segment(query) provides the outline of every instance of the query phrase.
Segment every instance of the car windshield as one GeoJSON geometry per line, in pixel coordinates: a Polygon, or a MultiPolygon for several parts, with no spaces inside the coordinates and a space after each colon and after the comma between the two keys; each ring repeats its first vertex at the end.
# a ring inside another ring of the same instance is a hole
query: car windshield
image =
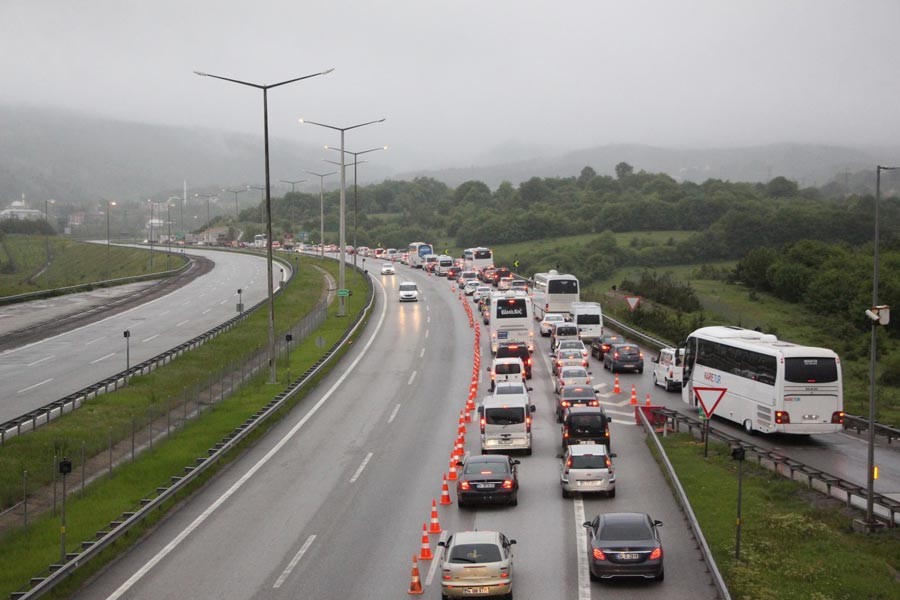
{"type": "Polygon", "coordinates": [[[483,461],[478,460],[474,461],[468,461],[464,468],[464,474],[482,474],[486,475],[497,474],[508,474],[510,471],[507,463],[499,461],[483,461]]]}
{"type": "Polygon", "coordinates": [[[417,289],[415,284],[401,284],[399,287],[400,291],[416,291],[416,288],[417,289]]]}
{"type": "Polygon", "coordinates": [[[493,544],[460,544],[453,547],[450,554],[449,562],[454,563],[479,563],[498,562],[502,560],[499,547],[493,544]]]}
{"type": "Polygon", "coordinates": [[[595,469],[606,468],[606,459],[604,455],[574,455],[570,457],[570,468],[575,469],[595,469]]]}
{"type": "Polygon", "coordinates": [[[554,314],[547,314],[544,318],[545,323],[546,322],[563,322],[565,318],[560,315],[554,314]]]}
{"type": "Polygon", "coordinates": [[[521,373],[521,365],[518,363],[501,363],[496,365],[495,373],[498,374],[504,375],[521,373]]]}
{"type": "Polygon", "coordinates": [[[489,408],[485,410],[485,423],[491,425],[502,425],[519,424],[525,422],[524,411],[523,407],[499,407],[495,408],[489,408]]]}
{"type": "Polygon", "coordinates": [[[600,530],[597,535],[597,539],[606,540],[639,540],[652,538],[652,532],[647,522],[642,519],[619,522],[606,523],[600,530]]]}

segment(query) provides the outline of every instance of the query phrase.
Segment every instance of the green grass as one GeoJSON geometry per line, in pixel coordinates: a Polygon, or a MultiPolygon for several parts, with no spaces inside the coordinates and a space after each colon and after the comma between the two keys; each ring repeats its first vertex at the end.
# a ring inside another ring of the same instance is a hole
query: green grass
{"type": "Polygon", "coordinates": [[[851,517],[835,502],[826,502],[823,496],[745,460],[742,496],[742,531],[740,560],[735,559],[737,484],[737,463],[731,460],[729,447],[711,442],[709,459],[702,459],[702,444],[687,434],[666,437],[662,441],[688,497],[730,592],[735,599],[774,600],[811,599],[897,599],[899,585],[896,571],[900,568],[900,534],[896,528],[875,536],[853,533],[850,527],[851,517]]]}
{"type": "Polygon", "coordinates": [[[150,274],[178,268],[187,262],[185,258],[173,252],[167,266],[166,253],[163,246],[157,247],[153,254],[153,264],[151,269],[149,249],[110,246],[108,253],[106,245],[83,242],[56,237],[33,236],[6,234],[4,244],[9,255],[6,259],[0,256],[0,264],[4,267],[0,272],[0,297],[95,282],[103,280],[150,274]],[[49,240],[51,261],[46,269],[41,273],[47,263],[47,248],[49,240]]]}
{"type": "MultiPolygon", "coordinates": [[[[230,397],[216,404],[202,416],[189,422],[135,461],[116,469],[112,478],[104,478],[88,487],[84,497],[72,496],[67,508],[68,522],[67,542],[70,552],[125,511],[134,510],[140,499],[151,495],[156,486],[168,485],[170,476],[181,474],[182,467],[193,464],[195,458],[205,456],[208,449],[265,404],[287,384],[287,372],[282,363],[278,387],[267,384],[267,373],[262,373],[230,397]]],[[[248,340],[223,340],[243,329],[251,329],[266,338],[266,311],[260,311],[259,316],[184,357],[134,382],[127,390],[130,400],[117,393],[103,395],[88,406],[29,435],[14,439],[0,450],[0,456],[23,459],[23,446],[36,446],[29,451],[46,463],[49,448],[36,442],[39,436],[73,445],[79,437],[101,430],[121,412],[127,420],[137,404],[155,397],[157,402],[168,401],[166,395],[193,381],[188,371],[179,370],[178,362],[198,362],[195,367],[211,371],[229,361],[210,364],[220,352],[236,359],[235,348],[248,340]],[[227,341],[230,350],[215,345],[219,340],[227,341]],[[166,393],[162,389],[169,379],[174,380],[166,393]],[[200,359],[201,351],[208,348],[207,354],[200,359]],[[139,386],[144,392],[133,394],[139,386]],[[103,401],[107,406],[97,407],[103,401]]],[[[4,558],[4,569],[0,569],[0,596],[5,596],[19,588],[32,576],[44,571],[59,555],[58,518],[46,513],[32,522],[28,532],[17,530],[0,539],[0,553],[4,558]]],[[[336,317],[336,302],[323,326],[292,350],[291,365],[294,376],[314,363],[345,331],[350,320],[336,317]],[[318,336],[325,340],[323,348],[315,344],[318,336]]],[[[287,287],[276,308],[280,324],[294,323],[287,315],[297,306],[296,317],[316,303],[322,288],[321,274],[307,265],[313,261],[301,261],[300,278],[287,287]]],[[[349,287],[354,293],[348,300],[348,314],[355,315],[365,303],[366,291],[364,279],[351,269],[347,274],[349,287]]],[[[325,260],[321,265],[336,273],[338,264],[325,260]]],[[[21,486],[20,469],[16,478],[21,486]]],[[[4,473],[9,469],[5,465],[0,471],[4,473]]],[[[300,402],[301,395],[292,402],[300,402]]]]}

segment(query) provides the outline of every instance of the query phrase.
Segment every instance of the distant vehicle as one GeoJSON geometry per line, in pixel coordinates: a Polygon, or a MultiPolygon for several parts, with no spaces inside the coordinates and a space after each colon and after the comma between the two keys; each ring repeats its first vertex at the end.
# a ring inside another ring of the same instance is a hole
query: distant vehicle
{"type": "Polygon", "coordinates": [[[574,324],[578,327],[580,338],[587,343],[589,343],[603,335],[603,322],[602,309],[600,304],[596,302],[572,302],[572,319],[574,324]]]}
{"type": "Polygon", "coordinates": [[[604,493],[609,497],[616,497],[616,477],[611,458],[615,458],[616,454],[607,452],[606,447],[601,444],[579,444],[568,447],[562,457],[560,480],[563,498],[570,498],[573,492],[578,493],[604,493]]]}
{"type": "Polygon", "coordinates": [[[512,275],[510,269],[503,267],[499,267],[494,269],[490,283],[495,287],[499,287],[499,283],[501,279],[509,277],[512,275]]]}
{"type": "Polygon", "coordinates": [[[469,280],[465,285],[463,289],[464,295],[470,296],[474,294],[475,290],[479,287],[480,283],[476,280],[469,280]]]}
{"type": "Polygon", "coordinates": [[[568,385],[591,386],[591,374],[586,367],[574,366],[565,366],[560,369],[554,382],[555,393],[559,393],[562,387],[568,385]]]}
{"type": "Polygon", "coordinates": [[[535,317],[540,320],[547,313],[552,312],[572,315],[572,303],[580,301],[580,287],[578,279],[572,275],[559,273],[555,270],[551,270],[545,273],[536,273],[533,278],[533,287],[532,294],[535,305],[535,317]]]}
{"type": "Polygon", "coordinates": [[[393,264],[388,262],[389,263],[383,263],[381,267],[381,275],[395,275],[395,268],[393,264]]]}
{"type": "Polygon", "coordinates": [[[557,422],[562,422],[566,411],[574,407],[582,407],[586,406],[599,407],[600,404],[595,391],[590,385],[568,384],[560,387],[558,391],[556,411],[557,422]]]}
{"type": "Polygon", "coordinates": [[[457,266],[453,266],[448,269],[446,275],[449,280],[456,280],[461,272],[461,268],[457,266]]]}
{"type": "Polygon", "coordinates": [[[510,277],[501,277],[498,282],[497,287],[499,291],[508,291],[511,286],[511,282],[514,280],[510,277]]]}
{"type": "Polygon", "coordinates": [[[590,443],[604,444],[610,451],[611,445],[609,419],[602,406],[570,406],[563,415],[561,434],[561,442],[563,449],[575,444],[590,443]]]}
{"type": "Polygon", "coordinates": [[[657,356],[651,359],[654,364],[653,375],[653,381],[655,385],[661,385],[667,392],[682,388],[683,362],[684,348],[679,349],[668,347],[660,350],[657,356]]]}
{"type": "Polygon", "coordinates": [[[643,373],[644,366],[643,355],[638,346],[626,342],[626,343],[611,344],[609,351],[604,354],[604,368],[614,373],[625,370],[631,370],[639,373],[643,373]]]}
{"type": "Polygon", "coordinates": [[[492,289],[488,286],[483,285],[479,282],[472,295],[474,302],[479,302],[483,297],[492,293],[492,289]]]}
{"type": "Polygon", "coordinates": [[[462,508],[474,504],[504,503],[513,506],[517,506],[518,481],[516,465],[521,463],[517,460],[512,460],[508,455],[473,455],[458,463],[461,468],[456,487],[458,507],[462,508]]]}
{"type": "Polygon", "coordinates": [[[494,358],[491,366],[486,369],[490,373],[491,379],[490,389],[494,390],[496,383],[514,381],[525,382],[525,367],[520,357],[509,357],[507,358],[494,358]]]}
{"type": "Polygon", "coordinates": [[[639,577],[664,581],[663,549],[658,531],[663,522],[653,519],[645,513],[602,513],[591,520],[583,524],[587,531],[587,552],[590,576],[591,580],[597,580],[618,577],[639,577]]]}
{"type": "Polygon", "coordinates": [[[491,352],[496,354],[499,343],[516,342],[527,345],[529,352],[533,352],[534,346],[532,312],[532,303],[530,298],[517,296],[513,293],[493,295],[491,299],[491,311],[488,326],[491,352]]]}
{"type": "Polygon", "coordinates": [[[583,357],[587,358],[588,354],[588,350],[582,341],[577,339],[559,339],[556,348],[557,351],[564,350],[576,350],[580,351],[583,357]]]}
{"type": "Polygon", "coordinates": [[[418,292],[416,284],[413,282],[406,281],[399,284],[399,301],[402,302],[410,301],[415,302],[418,300],[418,292]]]}
{"type": "Polygon", "coordinates": [[[434,269],[435,274],[443,277],[447,277],[449,270],[455,267],[452,257],[445,255],[439,255],[438,258],[436,267],[434,269]]]}
{"type": "Polygon", "coordinates": [[[526,379],[532,379],[532,357],[527,345],[519,343],[500,343],[495,354],[495,358],[516,357],[521,358],[525,366],[526,379]]]}
{"type": "Polygon", "coordinates": [[[255,234],[253,242],[253,247],[258,248],[265,248],[267,244],[266,243],[267,239],[265,235],[259,234],[255,234]]]}
{"type": "Polygon", "coordinates": [[[460,289],[464,288],[466,284],[470,281],[477,281],[477,272],[465,270],[460,272],[457,278],[457,284],[460,289]]]}
{"type": "Polygon", "coordinates": [[[546,313],[540,323],[540,332],[542,336],[550,336],[554,324],[566,322],[564,315],[557,313],[546,313]]]}
{"type": "Polygon", "coordinates": [[[623,343],[626,341],[624,337],[617,334],[607,333],[591,342],[591,354],[599,360],[603,360],[605,353],[608,351],[612,344],[623,343]]]}
{"type": "MultiPolygon", "coordinates": [[[[478,408],[481,433],[481,452],[485,454],[491,451],[507,453],[516,450],[522,450],[529,456],[532,452],[532,417],[535,407],[527,393],[508,394],[498,393],[486,397],[478,408]]],[[[502,384],[498,384],[495,392],[499,392],[501,387],[512,386],[517,389],[524,389],[524,384],[517,382],[502,384]]]]}
{"type": "Polygon", "coordinates": [[[693,406],[698,406],[693,387],[718,387],[727,389],[714,414],[740,424],[749,432],[804,434],[834,433],[843,430],[843,392],[840,359],[831,349],[803,346],[779,340],[773,335],[735,327],[705,327],[691,333],[685,345],[682,399],[693,406]]]}
{"type": "Polygon", "coordinates": [[[459,532],[451,535],[446,540],[437,543],[444,548],[441,560],[441,591],[442,599],[465,597],[500,597],[511,598],[513,587],[513,559],[512,546],[517,540],[507,538],[504,534],[494,531],[483,530],[459,532]]]}
{"type": "Polygon", "coordinates": [[[565,366],[576,366],[587,367],[587,361],[580,350],[575,349],[573,350],[561,350],[557,351],[551,360],[551,369],[553,376],[557,375],[560,369],[565,366]]]}
{"type": "Polygon", "coordinates": [[[528,286],[526,281],[522,279],[512,279],[509,284],[509,288],[513,290],[521,290],[527,292],[528,290],[528,286]]]}
{"type": "Polygon", "coordinates": [[[551,336],[550,344],[551,352],[556,350],[560,342],[567,340],[580,340],[580,338],[577,326],[573,323],[567,321],[560,323],[555,323],[551,331],[551,336]]]}
{"type": "Polygon", "coordinates": [[[492,267],[488,267],[478,272],[478,278],[485,283],[489,285],[493,285],[493,276],[495,269],[492,267]]]}
{"type": "Polygon", "coordinates": [[[492,250],[482,247],[476,248],[469,248],[464,250],[463,255],[464,268],[468,270],[478,271],[493,266],[492,250]]]}
{"type": "Polygon", "coordinates": [[[420,242],[414,242],[409,244],[408,249],[408,262],[411,267],[421,269],[424,265],[424,255],[433,254],[433,248],[431,244],[420,242]]]}

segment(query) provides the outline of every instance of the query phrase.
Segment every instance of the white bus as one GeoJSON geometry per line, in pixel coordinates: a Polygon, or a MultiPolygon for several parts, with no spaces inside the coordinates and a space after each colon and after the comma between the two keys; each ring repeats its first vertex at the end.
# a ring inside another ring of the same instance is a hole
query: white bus
{"type": "Polygon", "coordinates": [[[579,338],[587,344],[601,337],[603,333],[603,318],[601,305],[596,302],[572,302],[572,313],[573,321],[578,328],[579,338]]]}
{"type": "Polygon", "coordinates": [[[518,342],[527,345],[530,352],[534,352],[534,337],[532,313],[532,301],[528,296],[514,291],[503,293],[492,293],[491,298],[489,328],[491,353],[496,354],[499,343],[518,342]]]}
{"type": "Polygon", "coordinates": [[[254,236],[253,247],[258,248],[265,248],[267,245],[266,241],[266,236],[262,234],[257,234],[254,236]]]}
{"type": "Polygon", "coordinates": [[[546,313],[559,313],[571,315],[572,311],[572,302],[580,302],[580,285],[578,280],[575,276],[568,274],[560,274],[555,269],[545,273],[535,273],[533,280],[533,288],[534,318],[541,321],[546,313]]]}
{"type": "Polygon", "coordinates": [[[493,259],[491,250],[483,247],[465,249],[463,253],[464,267],[465,270],[481,271],[486,268],[493,267],[493,259]]]}
{"type": "MultiPolygon", "coordinates": [[[[694,387],[723,388],[727,389],[713,414],[740,424],[747,432],[802,434],[834,433],[843,429],[843,394],[840,361],[836,353],[829,349],[802,346],[779,340],[773,335],[731,326],[713,326],[699,329],[690,334],[684,345],[685,352],[682,400],[693,406],[698,406],[694,387]]],[[[700,391],[707,407],[718,398],[716,391],[700,391]]]]}
{"type": "Polygon", "coordinates": [[[433,253],[433,248],[430,244],[419,242],[409,243],[408,250],[408,262],[410,267],[422,269],[423,268],[424,256],[433,253]]]}

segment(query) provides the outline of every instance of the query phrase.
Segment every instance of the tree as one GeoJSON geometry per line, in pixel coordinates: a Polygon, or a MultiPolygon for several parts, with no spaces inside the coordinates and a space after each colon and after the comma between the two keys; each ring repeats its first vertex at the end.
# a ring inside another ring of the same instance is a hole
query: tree
{"type": "Polygon", "coordinates": [[[617,179],[622,180],[629,176],[633,174],[634,168],[628,163],[623,161],[619,163],[615,166],[615,171],[617,179]]]}
{"type": "Polygon", "coordinates": [[[769,196],[774,198],[785,197],[792,197],[798,195],[798,184],[782,176],[776,177],[766,184],[766,192],[769,196]]]}
{"type": "Polygon", "coordinates": [[[584,189],[597,174],[593,168],[589,166],[585,166],[581,171],[580,175],[577,179],[577,184],[579,188],[584,189]]]}

